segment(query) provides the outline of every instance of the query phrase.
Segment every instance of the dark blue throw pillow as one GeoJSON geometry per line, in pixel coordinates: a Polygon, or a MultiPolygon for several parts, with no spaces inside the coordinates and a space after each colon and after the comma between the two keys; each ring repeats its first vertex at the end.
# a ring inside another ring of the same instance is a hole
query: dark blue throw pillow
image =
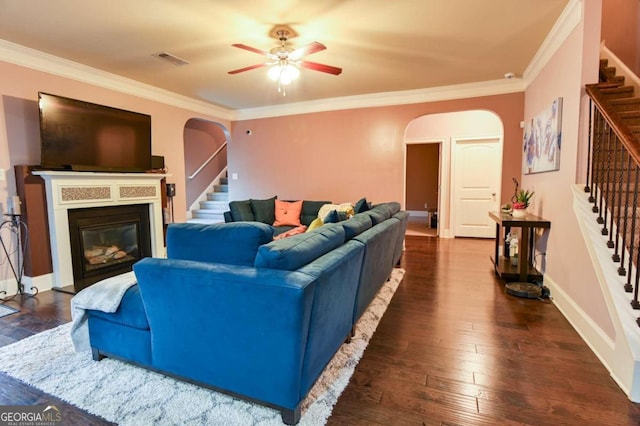
{"type": "Polygon", "coordinates": [[[355,213],[362,213],[369,210],[369,205],[366,199],[367,198],[362,198],[356,202],[354,209],[355,213]]]}
{"type": "Polygon", "coordinates": [[[325,216],[323,220],[323,223],[327,224],[328,223],[338,223],[340,220],[337,210],[333,210],[325,216]]]}

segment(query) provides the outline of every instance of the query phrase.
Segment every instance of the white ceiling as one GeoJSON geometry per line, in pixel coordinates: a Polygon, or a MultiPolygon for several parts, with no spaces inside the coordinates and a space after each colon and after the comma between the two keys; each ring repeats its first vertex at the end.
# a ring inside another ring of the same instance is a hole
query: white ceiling
{"type": "Polygon", "coordinates": [[[502,79],[507,71],[521,76],[569,0],[207,0],[46,0],[0,0],[0,39],[34,49],[229,109],[242,109],[329,98],[429,88],[502,79]],[[328,48],[304,59],[344,68],[339,76],[303,69],[300,78],[288,88],[286,98],[277,92],[277,85],[266,78],[266,67],[230,76],[227,71],[263,62],[261,55],[232,47],[231,43],[241,43],[264,50],[277,46],[277,40],[269,37],[270,30],[277,24],[289,24],[300,35],[289,42],[295,48],[317,40],[328,48]],[[174,66],[153,56],[157,52],[168,52],[189,61],[190,65],[174,66]]]}

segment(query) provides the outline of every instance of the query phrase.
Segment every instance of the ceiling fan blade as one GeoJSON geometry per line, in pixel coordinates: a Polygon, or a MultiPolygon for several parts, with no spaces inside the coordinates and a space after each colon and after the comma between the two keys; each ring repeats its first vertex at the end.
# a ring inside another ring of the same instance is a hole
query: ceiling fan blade
{"type": "Polygon", "coordinates": [[[228,74],[235,74],[251,70],[263,67],[268,65],[268,63],[264,63],[262,64],[258,64],[242,68],[234,70],[228,72],[228,74]]]}
{"type": "Polygon", "coordinates": [[[341,74],[342,68],[332,66],[313,62],[305,61],[301,61],[300,64],[302,67],[316,71],[337,75],[341,74]]]}
{"type": "Polygon", "coordinates": [[[269,52],[249,46],[242,44],[232,44],[233,47],[235,47],[249,51],[263,55],[268,56],[269,56],[269,52]]]}
{"type": "Polygon", "coordinates": [[[314,53],[321,51],[326,49],[326,46],[319,42],[313,42],[301,47],[295,50],[289,54],[289,58],[290,57],[295,60],[314,53]]]}

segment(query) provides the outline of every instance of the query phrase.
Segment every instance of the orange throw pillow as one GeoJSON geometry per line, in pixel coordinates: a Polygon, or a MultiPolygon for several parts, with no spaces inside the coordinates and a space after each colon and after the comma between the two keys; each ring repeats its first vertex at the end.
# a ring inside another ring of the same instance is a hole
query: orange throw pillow
{"type": "Polygon", "coordinates": [[[275,199],[275,221],[272,226],[300,226],[301,224],[300,220],[302,205],[303,201],[288,202],[275,199]]]}

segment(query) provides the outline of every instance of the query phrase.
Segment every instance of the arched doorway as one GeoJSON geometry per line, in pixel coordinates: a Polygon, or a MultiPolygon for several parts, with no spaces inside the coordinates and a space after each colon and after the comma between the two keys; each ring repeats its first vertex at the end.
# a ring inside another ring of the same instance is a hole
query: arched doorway
{"type": "MultiPolygon", "coordinates": [[[[437,233],[440,237],[450,238],[460,236],[493,238],[495,234],[494,224],[488,216],[487,211],[499,209],[502,171],[502,158],[504,130],[501,119],[494,112],[482,110],[466,111],[434,114],[418,117],[410,122],[405,131],[405,207],[414,218],[426,217],[435,210],[438,214],[437,233]],[[412,156],[417,152],[415,146],[438,144],[437,210],[430,206],[426,199],[427,209],[416,194],[422,188],[425,182],[415,181],[417,175],[407,167],[420,167],[412,156]]],[[[424,220],[425,226],[430,225],[424,220]]]]}
{"type": "Polygon", "coordinates": [[[226,144],[229,133],[227,129],[219,123],[193,117],[186,122],[183,135],[186,191],[186,203],[188,211],[209,189],[212,183],[227,168],[227,157],[226,144]]]}

